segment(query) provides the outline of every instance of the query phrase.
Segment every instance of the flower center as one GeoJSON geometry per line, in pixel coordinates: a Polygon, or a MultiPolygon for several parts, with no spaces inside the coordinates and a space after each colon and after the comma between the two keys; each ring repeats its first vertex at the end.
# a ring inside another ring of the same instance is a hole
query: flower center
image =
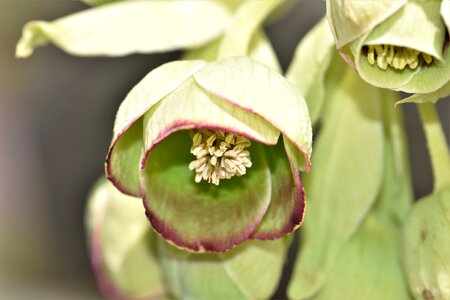
{"type": "Polygon", "coordinates": [[[246,174],[246,168],[252,167],[249,150],[243,150],[251,145],[251,141],[244,137],[221,131],[195,130],[192,138],[193,142],[191,149],[191,153],[196,156],[196,160],[192,161],[189,165],[190,170],[196,170],[195,182],[199,183],[202,179],[218,186],[221,179],[229,179],[236,175],[239,176],[246,174]]]}
{"type": "Polygon", "coordinates": [[[367,56],[368,62],[372,65],[376,64],[381,70],[386,70],[388,66],[398,70],[402,70],[408,65],[410,69],[416,69],[419,65],[423,63],[430,64],[433,62],[433,58],[431,55],[412,49],[404,47],[400,47],[391,45],[368,45],[367,56]]]}

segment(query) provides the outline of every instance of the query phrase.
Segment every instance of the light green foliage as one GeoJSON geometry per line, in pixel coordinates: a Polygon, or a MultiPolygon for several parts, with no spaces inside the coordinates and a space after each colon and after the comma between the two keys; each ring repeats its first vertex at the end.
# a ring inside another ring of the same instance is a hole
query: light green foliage
{"type": "Polygon", "coordinates": [[[383,155],[384,143],[380,92],[362,81],[352,70],[348,69],[342,81],[332,94],[327,97],[327,108],[321,133],[317,139],[313,159],[314,168],[311,173],[304,177],[305,188],[309,202],[302,232],[302,244],[288,292],[291,299],[302,299],[310,297],[319,292],[326,280],[331,266],[342,247],[357,231],[377,198],[382,178],[383,155]]]}
{"type": "Polygon", "coordinates": [[[325,76],[335,49],[334,41],[332,36],[326,19],[322,19],[302,40],[297,47],[294,57],[288,70],[286,76],[300,91],[305,98],[309,109],[311,120],[313,124],[318,121],[325,98],[325,76]]]}
{"type": "Polygon", "coordinates": [[[39,21],[34,21],[27,24],[23,30],[23,34],[16,48],[16,57],[27,57],[32,54],[34,48],[51,42],[71,54],[81,56],[121,56],[133,53],[144,53],[161,52],[179,49],[197,47],[212,40],[223,32],[231,18],[229,12],[221,3],[210,1],[154,1],[139,0],[119,2],[92,8],[51,22],[39,21]]]}
{"type": "Polygon", "coordinates": [[[417,202],[406,222],[403,233],[402,254],[404,261],[405,270],[413,296],[417,299],[450,299],[450,233],[450,188],[446,187],[417,202]]]}
{"type": "Polygon", "coordinates": [[[249,241],[226,253],[220,254],[190,254],[179,250],[169,245],[162,240],[158,243],[161,256],[161,263],[167,285],[177,299],[231,299],[235,300],[244,299],[268,299],[274,292],[280,278],[287,246],[286,239],[279,239],[274,241],[249,241]]]}
{"type": "Polygon", "coordinates": [[[96,276],[103,293],[111,297],[143,298],[154,297],[159,300],[164,294],[164,289],[159,269],[155,243],[156,237],[150,227],[143,211],[142,204],[139,199],[124,195],[115,189],[113,185],[102,178],[94,187],[88,201],[88,206],[86,216],[87,231],[89,238],[91,257],[96,276]]]}
{"type": "Polygon", "coordinates": [[[130,1],[128,0],[80,0],[83,2],[89,5],[94,6],[107,4],[122,1],[130,1]]]}

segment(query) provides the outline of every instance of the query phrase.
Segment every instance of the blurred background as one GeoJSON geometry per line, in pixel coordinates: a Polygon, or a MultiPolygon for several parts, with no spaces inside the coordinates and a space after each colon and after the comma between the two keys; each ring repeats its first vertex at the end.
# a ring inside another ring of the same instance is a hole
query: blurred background
{"type": "MultiPolygon", "coordinates": [[[[85,202],[91,186],[97,178],[103,174],[104,159],[110,142],[115,112],[129,90],[148,72],[162,63],[179,58],[180,52],[150,55],[134,55],[122,58],[80,58],[69,56],[53,46],[39,48],[29,59],[19,60],[14,58],[15,47],[25,23],[32,20],[51,20],[87,8],[82,2],[67,0],[0,0],[0,299],[101,299],[89,263],[83,223],[85,202]]],[[[309,0],[297,1],[282,20],[267,27],[267,31],[281,62],[283,69],[287,68],[297,44],[305,33],[325,12],[325,1],[309,0]]],[[[415,192],[416,198],[431,192],[432,180],[424,137],[414,105],[405,105],[406,119],[415,192]]],[[[448,137],[450,126],[450,101],[440,101],[438,108],[448,137]]]]}

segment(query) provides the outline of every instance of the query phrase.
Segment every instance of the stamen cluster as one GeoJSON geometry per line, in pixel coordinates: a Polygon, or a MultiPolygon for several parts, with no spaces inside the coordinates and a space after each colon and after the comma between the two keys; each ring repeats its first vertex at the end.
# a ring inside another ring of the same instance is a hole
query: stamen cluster
{"type": "Polygon", "coordinates": [[[404,47],[400,47],[391,45],[369,45],[367,55],[368,62],[372,65],[376,64],[380,69],[385,70],[389,66],[398,70],[402,70],[408,65],[410,69],[414,69],[423,61],[427,64],[431,64],[434,58],[430,55],[417,50],[404,47]]]}
{"type": "Polygon", "coordinates": [[[191,153],[196,156],[196,160],[192,161],[189,165],[190,170],[196,170],[195,182],[199,183],[202,179],[219,186],[220,179],[229,179],[236,175],[239,176],[246,174],[246,168],[252,167],[249,150],[243,150],[251,145],[250,139],[221,131],[200,130],[195,132],[192,138],[193,142],[191,149],[191,153]]]}

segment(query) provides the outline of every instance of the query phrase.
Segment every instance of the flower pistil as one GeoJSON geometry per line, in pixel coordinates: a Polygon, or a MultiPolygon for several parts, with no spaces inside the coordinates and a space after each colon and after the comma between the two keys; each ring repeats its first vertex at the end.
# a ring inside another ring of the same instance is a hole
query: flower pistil
{"type": "Polygon", "coordinates": [[[250,168],[252,164],[249,151],[244,149],[251,145],[251,141],[244,137],[221,131],[198,130],[194,132],[192,139],[193,143],[191,149],[191,153],[196,156],[196,160],[192,161],[189,165],[190,170],[196,170],[195,182],[199,183],[202,179],[219,186],[220,179],[229,179],[236,175],[239,176],[246,174],[246,168],[250,168]]]}

